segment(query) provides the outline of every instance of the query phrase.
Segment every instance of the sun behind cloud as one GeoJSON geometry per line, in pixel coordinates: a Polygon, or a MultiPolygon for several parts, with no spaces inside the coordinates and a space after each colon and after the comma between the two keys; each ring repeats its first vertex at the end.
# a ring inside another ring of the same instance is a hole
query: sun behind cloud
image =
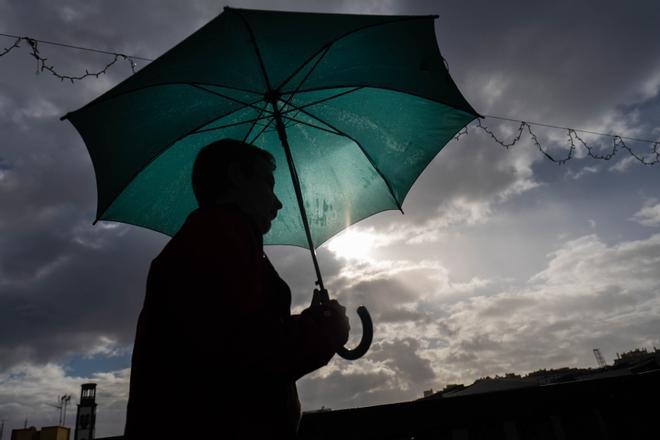
{"type": "Polygon", "coordinates": [[[327,247],[336,257],[348,260],[367,260],[373,257],[372,252],[376,246],[378,239],[377,235],[369,230],[351,229],[347,229],[331,239],[327,244],[327,247]]]}

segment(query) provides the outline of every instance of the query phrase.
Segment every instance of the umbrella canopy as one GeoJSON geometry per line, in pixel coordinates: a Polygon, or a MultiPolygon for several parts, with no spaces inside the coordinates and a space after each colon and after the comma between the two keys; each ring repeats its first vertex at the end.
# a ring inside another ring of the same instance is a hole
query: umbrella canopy
{"type": "Polygon", "coordinates": [[[243,140],[269,151],[277,161],[275,192],[284,206],[263,241],[267,244],[287,244],[310,248],[275,117],[283,124],[297,172],[312,239],[312,250],[349,225],[383,210],[400,209],[407,192],[428,163],[462,127],[478,116],[458,90],[446,68],[436,42],[433,16],[383,16],[278,12],[225,8],[223,13],[142,70],[82,108],[66,115],[83,137],[95,168],[98,192],[97,220],[111,220],[138,225],[173,236],[197,205],[190,181],[193,162],[200,148],[218,139],[231,138],[243,140]]]}

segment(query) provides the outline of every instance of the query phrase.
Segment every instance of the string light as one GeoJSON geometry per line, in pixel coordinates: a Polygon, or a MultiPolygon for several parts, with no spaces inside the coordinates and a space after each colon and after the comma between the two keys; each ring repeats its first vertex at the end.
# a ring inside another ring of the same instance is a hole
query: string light
{"type": "Polygon", "coordinates": [[[0,57],[7,55],[13,50],[21,47],[21,42],[26,42],[29,48],[30,54],[37,62],[37,74],[46,71],[62,81],[68,80],[72,83],[90,77],[99,78],[101,75],[106,74],[109,69],[120,60],[124,60],[128,62],[132,72],[135,73],[137,65],[135,60],[153,61],[142,57],[132,56],[117,52],[113,52],[71,45],[67,44],[35,39],[30,37],[13,35],[0,33],[0,36],[14,38],[13,44],[0,52],[0,57]],[[110,55],[113,57],[101,70],[94,72],[85,69],[85,73],[75,76],[63,74],[57,71],[53,65],[47,63],[48,59],[41,55],[39,48],[40,43],[81,50],[88,51],[110,55]]]}
{"type": "MultiPolygon", "coordinates": [[[[564,164],[574,157],[578,144],[586,150],[588,156],[594,159],[609,160],[615,156],[618,150],[623,149],[643,165],[654,165],[660,162],[659,141],[625,137],[614,134],[609,134],[514,119],[489,115],[484,118],[489,118],[519,123],[515,136],[508,142],[498,136],[488,127],[482,123],[482,119],[477,119],[475,127],[483,131],[494,141],[507,150],[520,142],[523,132],[526,130],[537,149],[549,160],[560,165],[564,164]],[[537,135],[531,127],[536,126],[565,130],[569,140],[568,153],[562,158],[557,158],[550,154],[547,149],[543,147],[537,135]],[[594,147],[587,144],[576,132],[580,132],[609,137],[612,142],[611,150],[605,154],[596,153],[594,147]],[[634,151],[625,143],[624,139],[651,144],[650,154],[642,157],[634,151]]],[[[13,38],[14,42],[0,52],[0,58],[19,48],[22,41],[28,44],[31,56],[37,61],[37,74],[46,71],[62,81],[68,80],[72,83],[89,77],[97,78],[105,73],[120,60],[129,62],[132,73],[136,72],[136,60],[154,61],[151,59],[114,52],[37,39],[25,36],[19,36],[1,33],[3,37],[13,38]],[[96,72],[90,72],[85,68],[85,73],[75,76],[62,74],[57,71],[53,65],[47,63],[48,59],[40,54],[39,43],[110,55],[113,57],[102,69],[96,72]]],[[[464,136],[468,134],[468,125],[455,134],[454,138],[457,142],[464,136]]]]}
{"type": "MultiPolygon", "coordinates": [[[[644,165],[654,165],[660,162],[660,152],[657,150],[660,145],[660,141],[656,141],[632,138],[609,134],[539,123],[523,121],[495,116],[484,116],[487,118],[491,118],[520,123],[515,135],[508,143],[499,137],[490,129],[482,123],[481,119],[476,119],[476,127],[482,130],[498,144],[507,150],[519,142],[525,129],[527,130],[533,143],[542,154],[551,161],[560,165],[564,164],[573,158],[576,151],[578,142],[586,151],[588,156],[594,159],[603,160],[609,160],[613,158],[619,149],[625,149],[631,156],[644,165]],[[569,140],[569,147],[566,156],[562,158],[557,158],[551,155],[542,145],[537,135],[532,129],[532,125],[552,128],[566,130],[569,140]],[[593,146],[588,145],[584,139],[577,134],[577,131],[611,138],[612,144],[611,150],[605,154],[597,154],[593,146]],[[624,139],[651,144],[650,152],[647,157],[641,156],[636,153],[625,143],[624,139]]],[[[457,141],[461,136],[467,133],[467,126],[463,131],[458,133],[455,137],[457,141]]]]}
{"type": "Polygon", "coordinates": [[[458,132],[454,137],[454,140],[458,141],[462,138],[461,137],[468,134],[468,129],[466,125],[465,127],[458,132]]]}

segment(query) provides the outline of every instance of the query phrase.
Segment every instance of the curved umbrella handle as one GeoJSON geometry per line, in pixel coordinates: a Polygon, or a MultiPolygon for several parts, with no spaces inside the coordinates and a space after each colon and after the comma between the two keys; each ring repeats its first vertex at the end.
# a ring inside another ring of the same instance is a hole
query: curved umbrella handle
{"type": "Polygon", "coordinates": [[[352,349],[348,349],[345,347],[340,348],[337,352],[339,356],[347,360],[355,360],[363,356],[368,350],[371,344],[373,337],[373,324],[368,310],[363,306],[358,306],[357,312],[361,320],[362,328],[362,337],[360,342],[356,348],[352,349]]]}

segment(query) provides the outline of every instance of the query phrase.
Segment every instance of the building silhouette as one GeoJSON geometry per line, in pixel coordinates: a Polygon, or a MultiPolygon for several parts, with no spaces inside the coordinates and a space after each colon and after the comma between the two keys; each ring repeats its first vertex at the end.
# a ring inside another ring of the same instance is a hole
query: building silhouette
{"type": "Polygon", "coordinates": [[[336,411],[306,413],[301,421],[300,440],[377,440],[431,439],[438,440],[513,440],[625,439],[660,438],[660,428],[657,423],[655,403],[660,387],[660,357],[658,351],[635,350],[617,357],[622,360],[613,365],[595,369],[564,368],[553,370],[540,370],[525,376],[510,374],[501,377],[483,378],[468,386],[453,385],[415,401],[336,411]]]}
{"type": "Polygon", "coordinates": [[[76,420],[76,425],[75,429],[74,440],[90,440],[94,439],[96,416],[96,410],[97,404],[95,403],[96,389],[96,384],[92,383],[85,383],[87,384],[82,384],[80,401],[78,405],[76,420]]]}
{"type": "Polygon", "coordinates": [[[33,427],[12,430],[11,440],[69,440],[70,430],[68,427],[60,426],[51,426],[47,427],[42,427],[40,431],[33,427]]]}

